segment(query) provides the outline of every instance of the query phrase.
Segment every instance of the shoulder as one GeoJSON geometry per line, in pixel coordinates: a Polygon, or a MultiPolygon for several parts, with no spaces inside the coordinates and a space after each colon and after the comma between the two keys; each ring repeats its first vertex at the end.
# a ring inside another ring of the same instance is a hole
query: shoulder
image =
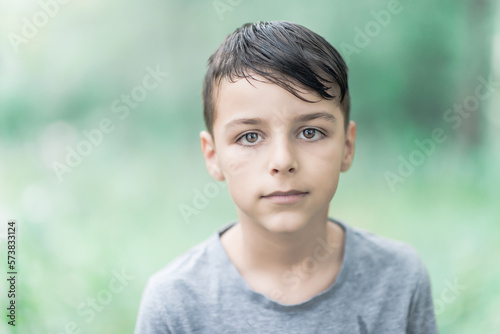
{"type": "Polygon", "coordinates": [[[217,237],[215,233],[207,239],[192,247],[182,254],[174,259],[154,274],[150,276],[144,289],[141,302],[142,308],[152,310],[156,313],[166,315],[170,318],[182,310],[189,310],[197,307],[200,298],[205,298],[209,291],[210,278],[220,276],[215,273],[221,268],[221,262],[220,255],[217,248],[217,237]]]}
{"type": "Polygon", "coordinates": [[[207,271],[212,270],[215,264],[216,259],[214,253],[215,236],[213,234],[211,237],[200,243],[192,247],[184,253],[173,260],[151,276],[148,281],[146,289],[153,290],[157,296],[175,300],[179,297],[187,297],[185,295],[193,292],[202,285],[207,275],[207,271]]]}
{"type": "Polygon", "coordinates": [[[200,298],[204,298],[209,291],[210,279],[221,265],[220,255],[217,249],[217,237],[214,233],[210,238],[192,247],[159,270],[149,278],[143,292],[135,331],[143,333],[171,332],[174,328],[181,328],[187,314],[200,314],[200,298]]]}
{"type": "Polygon", "coordinates": [[[363,294],[368,294],[372,300],[376,300],[380,303],[386,302],[389,309],[397,305],[405,308],[411,305],[411,310],[418,304],[425,308],[432,304],[430,277],[426,267],[414,247],[404,242],[398,241],[355,227],[348,227],[351,243],[348,248],[350,252],[349,261],[349,268],[352,275],[350,279],[357,284],[357,289],[363,294]]]}
{"type": "Polygon", "coordinates": [[[373,271],[382,274],[384,273],[397,279],[398,278],[412,279],[418,281],[421,275],[427,274],[425,267],[415,248],[407,243],[396,240],[379,235],[357,227],[348,226],[350,234],[351,232],[352,249],[355,253],[360,266],[363,271],[373,271]]]}
{"type": "Polygon", "coordinates": [[[430,278],[426,267],[414,247],[406,243],[379,235],[360,228],[345,225],[348,235],[346,246],[346,257],[348,252],[348,276],[346,280],[352,287],[349,297],[357,301],[358,305],[376,305],[385,313],[390,314],[391,321],[399,322],[405,326],[408,333],[437,333],[433,308],[430,278]]]}

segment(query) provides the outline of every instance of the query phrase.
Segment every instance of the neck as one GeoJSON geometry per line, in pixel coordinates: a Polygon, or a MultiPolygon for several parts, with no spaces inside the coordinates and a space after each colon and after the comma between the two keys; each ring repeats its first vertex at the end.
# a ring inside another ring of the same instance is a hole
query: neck
{"type": "Polygon", "coordinates": [[[329,268],[334,263],[340,260],[342,255],[343,233],[342,228],[328,220],[327,213],[313,218],[300,229],[292,232],[282,232],[278,233],[269,231],[261,225],[250,220],[241,219],[235,227],[233,237],[236,257],[235,262],[239,263],[239,269],[254,272],[264,272],[268,275],[282,277],[284,273],[291,270],[299,273],[305,271],[312,276],[316,273],[324,272],[325,268],[329,268]]]}

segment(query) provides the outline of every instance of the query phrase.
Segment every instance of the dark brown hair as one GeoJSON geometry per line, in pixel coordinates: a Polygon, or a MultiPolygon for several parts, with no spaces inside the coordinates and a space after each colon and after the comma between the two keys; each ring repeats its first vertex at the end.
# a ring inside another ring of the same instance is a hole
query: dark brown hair
{"type": "Polygon", "coordinates": [[[224,41],[208,60],[208,69],[204,80],[202,93],[205,124],[208,132],[213,136],[213,125],[216,115],[216,93],[222,79],[226,78],[232,83],[238,78],[251,78],[252,73],[259,75],[273,83],[278,85],[304,101],[311,102],[301,97],[296,87],[300,86],[315,91],[324,99],[333,99],[337,97],[329,94],[328,90],[336,85],[340,90],[340,102],[346,130],[349,122],[350,101],[348,87],[347,66],[338,51],[322,37],[310,30],[300,25],[284,21],[270,21],[245,24],[226,37],[224,41]]]}

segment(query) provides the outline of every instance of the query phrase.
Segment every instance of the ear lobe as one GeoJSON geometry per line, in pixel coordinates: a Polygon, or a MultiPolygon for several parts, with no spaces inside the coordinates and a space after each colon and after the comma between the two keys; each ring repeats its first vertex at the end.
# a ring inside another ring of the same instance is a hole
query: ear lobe
{"type": "Polygon", "coordinates": [[[355,146],[356,130],[356,124],[354,121],[350,121],[346,132],[345,143],[342,162],[341,165],[341,172],[347,171],[350,167],[352,163],[353,159],[355,146]]]}
{"type": "Polygon", "coordinates": [[[221,170],[217,155],[215,149],[215,145],[212,136],[206,131],[201,131],[200,133],[201,149],[204,156],[205,160],[206,167],[209,173],[214,179],[218,181],[222,181],[225,179],[221,170]]]}

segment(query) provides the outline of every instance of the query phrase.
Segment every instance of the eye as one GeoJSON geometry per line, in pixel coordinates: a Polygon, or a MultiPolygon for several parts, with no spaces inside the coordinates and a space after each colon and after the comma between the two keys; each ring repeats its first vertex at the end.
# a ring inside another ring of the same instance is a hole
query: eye
{"type": "Polygon", "coordinates": [[[256,143],[259,136],[259,134],[254,132],[250,132],[241,136],[236,142],[239,142],[243,140],[247,143],[251,145],[246,145],[244,142],[245,147],[246,146],[250,146],[256,143]]]}
{"type": "Polygon", "coordinates": [[[314,139],[318,140],[324,137],[325,135],[320,131],[316,129],[312,128],[308,128],[301,131],[301,135],[302,133],[306,139],[314,140],[314,139]],[[315,136],[318,135],[319,135],[319,137],[315,136]]]}

